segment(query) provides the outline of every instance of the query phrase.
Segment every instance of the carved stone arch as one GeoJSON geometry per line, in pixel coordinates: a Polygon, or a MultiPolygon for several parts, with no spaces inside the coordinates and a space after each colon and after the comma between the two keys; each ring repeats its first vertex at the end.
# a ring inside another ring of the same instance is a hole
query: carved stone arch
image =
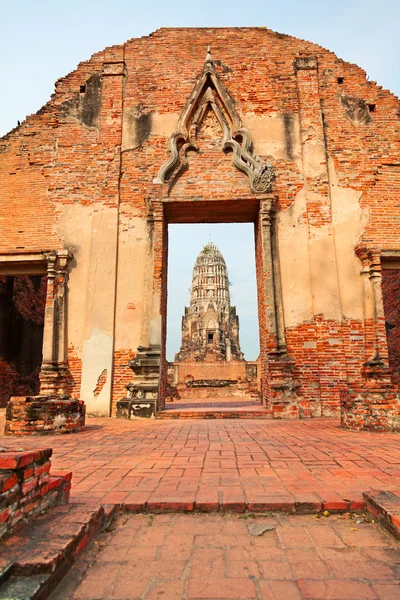
{"type": "Polygon", "coordinates": [[[203,118],[209,110],[213,110],[223,134],[221,150],[232,150],[232,162],[238,169],[247,174],[251,190],[255,193],[265,193],[270,191],[274,177],[274,172],[272,164],[264,161],[254,153],[250,132],[243,125],[240,117],[229,94],[223,85],[217,73],[209,49],[204,67],[179,119],[177,131],[170,136],[169,143],[170,157],[159,170],[155,183],[164,183],[171,182],[187,165],[187,151],[192,150],[198,151],[197,137],[203,118]]]}

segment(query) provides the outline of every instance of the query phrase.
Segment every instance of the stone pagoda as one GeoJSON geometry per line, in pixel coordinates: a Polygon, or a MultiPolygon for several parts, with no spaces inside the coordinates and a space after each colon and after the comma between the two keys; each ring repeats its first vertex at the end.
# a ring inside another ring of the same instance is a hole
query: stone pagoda
{"type": "Polygon", "coordinates": [[[180,351],[176,354],[175,362],[187,361],[244,361],[244,356],[240,349],[239,336],[239,319],[236,313],[236,308],[230,305],[229,279],[225,261],[220,251],[213,243],[209,241],[203,248],[197,257],[193,270],[190,306],[185,308],[185,313],[182,319],[182,342],[180,351]]]}

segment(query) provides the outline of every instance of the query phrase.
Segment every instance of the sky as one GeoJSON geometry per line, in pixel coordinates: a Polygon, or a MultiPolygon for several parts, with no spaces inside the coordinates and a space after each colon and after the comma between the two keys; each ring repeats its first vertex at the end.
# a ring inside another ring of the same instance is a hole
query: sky
{"type": "MultiPolygon", "coordinates": [[[[37,111],[50,99],[55,81],[75,69],[79,62],[89,59],[91,55],[107,46],[119,44],[131,38],[145,36],[161,27],[264,26],[270,29],[314,42],[334,52],[343,59],[365,69],[369,78],[400,96],[400,0],[334,0],[287,0],[283,3],[269,0],[253,0],[247,3],[242,0],[168,0],[153,0],[146,2],[135,0],[70,0],[63,2],[44,0],[0,0],[0,135],[4,135],[28,115],[37,111]]],[[[242,347],[248,359],[254,358],[258,350],[258,332],[255,300],[254,276],[254,244],[251,226],[241,225],[241,254],[233,242],[233,225],[210,226],[195,231],[194,226],[177,226],[170,234],[170,259],[175,275],[170,281],[169,298],[175,306],[169,306],[170,331],[168,335],[170,354],[178,350],[181,314],[189,299],[188,291],[194,260],[212,231],[212,239],[224,255],[233,284],[231,291],[240,318],[242,347]],[[185,256],[173,249],[177,243],[185,246],[185,256]]],[[[5,191],[0,190],[0,201],[5,191]]]]}

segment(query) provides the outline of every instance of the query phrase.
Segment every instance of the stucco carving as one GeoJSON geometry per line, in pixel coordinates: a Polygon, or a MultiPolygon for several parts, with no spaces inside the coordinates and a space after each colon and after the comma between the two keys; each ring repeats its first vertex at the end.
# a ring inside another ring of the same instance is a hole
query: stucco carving
{"type": "Polygon", "coordinates": [[[270,190],[274,174],[273,165],[269,162],[265,163],[262,159],[253,152],[252,140],[250,133],[243,125],[241,120],[227,91],[224,87],[217,73],[209,50],[208,50],[204,67],[200,76],[188,100],[178,123],[178,130],[170,136],[169,143],[170,157],[160,169],[154,183],[165,183],[178,173],[187,163],[186,155],[189,150],[198,150],[197,135],[204,118],[208,117],[212,110],[222,130],[222,150],[231,150],[233,154],[232,160],[236,167],[247,174],[252,191],[256,193],[264,193],[270,190]]]}

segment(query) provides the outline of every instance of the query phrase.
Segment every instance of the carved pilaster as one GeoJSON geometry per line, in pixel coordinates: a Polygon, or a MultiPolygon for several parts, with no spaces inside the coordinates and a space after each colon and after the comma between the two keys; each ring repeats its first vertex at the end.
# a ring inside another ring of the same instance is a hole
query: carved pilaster
{"type": "Polygon", "coordinates": [[[69,263],[73,255],[69,250],[53,251],[47,255],[47,288],[44,323],[43,356],[40,374],[40,395],[54,395],[58,394],[65,395],[67,391],[68,366],[67,361],[67,295],[66,291],[69,263]]]}
{"type": "Polygon", "coordinates": [[[297,394],[299,386],[294,380],[293,375],[294,360],[287,355],[280,268],[278,250],[278,243],[275,229],[276,225],[273,196],[262,199],[260,207],[261,234],[262,239],[263,273],[264,274],[267,324],[268,333],[273,334],[274,346],[268,350],[268,373],[266,405],[274,418],[289,419],[310,416],[309,406],[305,405],[303,400],[297,394]]]}
{"type": "Polygon", "coordinates": [[[363,267],[361,273],[364,283],[364,316],[366,323],[366,347],[368,356],[364,367],[365,375],[375,377],[379,372],[382,376],[387,374],[389,368],[388,359],[382,289],[382,280],[381,249],[376,247],[369,248],[361,245],[356,247],[355,251],[362,263],[363,267]],[[371,328],[371,322],[373,331],[369,331],[371,328]]]}

